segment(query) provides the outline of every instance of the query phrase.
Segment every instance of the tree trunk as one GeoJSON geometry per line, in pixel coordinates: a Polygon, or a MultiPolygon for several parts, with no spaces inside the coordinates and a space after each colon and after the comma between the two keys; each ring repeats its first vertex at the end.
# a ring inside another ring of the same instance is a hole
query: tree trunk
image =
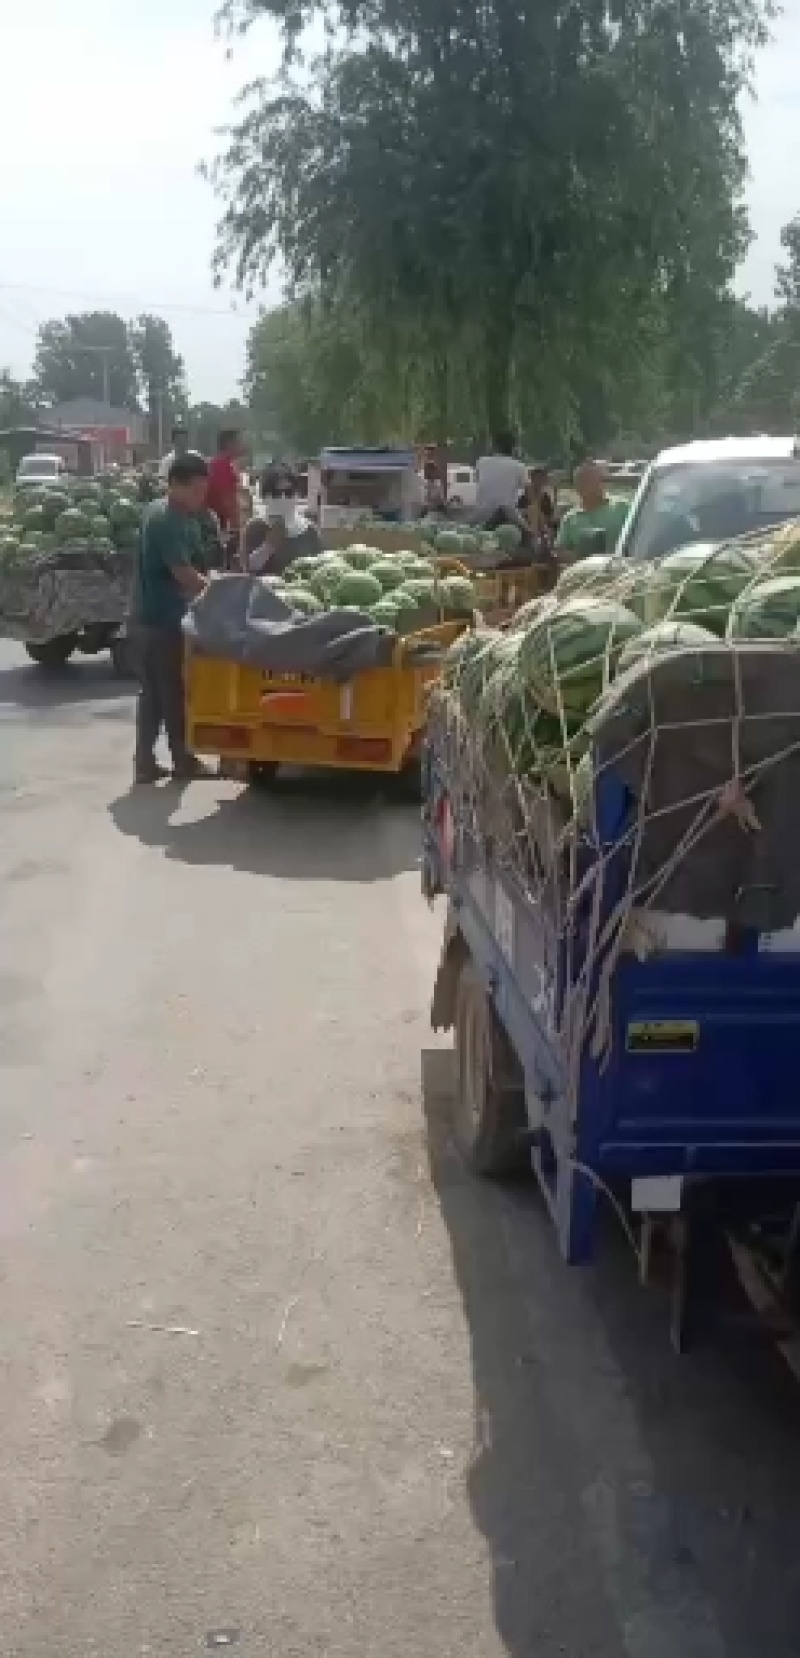
{"type": "Polygon", "coordinates": [[[486,325],[484,345],[484,396],[486,420],[489,434],[492,439],[510,426],[510,384],[513,332],[512,309],[510,303],[507,308],[501,307],[498,316],[486,325]]]}

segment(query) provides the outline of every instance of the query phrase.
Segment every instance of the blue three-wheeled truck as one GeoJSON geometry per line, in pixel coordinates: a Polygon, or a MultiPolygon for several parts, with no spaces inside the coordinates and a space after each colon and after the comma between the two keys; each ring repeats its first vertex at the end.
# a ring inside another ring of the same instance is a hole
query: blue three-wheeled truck
{"type": "Polygon", "coordinates": [[[612,1205],[634,1243],[646,1279],[654,1245],[669,1245],[661,1258],[671,1263],[673,1343],[681,1349],[709,1309],[710,1269],[721,1239],[754,1262],[781,1336],[791,1329],[800,1298],[800,679],[795,646],[719,647],[673,654],[627,676],[592,732],[593,791],[578,824],[543,824],[543,795],[529,801],[518,782],[504,803],[475,769],[442,695],[432,710],[423,763],[423,889],[429,900],[445,893],[449,907],[431,1017],[437,1029],[454,1029],[457,1070],[454,1134],[476,1173],[500,1175],[531,1164],[553,1220],[562,1257],[577,1264],[592,1255],[599,1205],[612,1205]]]}

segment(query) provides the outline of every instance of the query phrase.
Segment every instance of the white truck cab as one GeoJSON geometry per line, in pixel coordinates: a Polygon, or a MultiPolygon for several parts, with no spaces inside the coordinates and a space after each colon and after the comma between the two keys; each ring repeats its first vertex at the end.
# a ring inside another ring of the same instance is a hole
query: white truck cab
{"type": "Polygon", "coordinates": [[[800,516],[800,447],[795,437],[754,437],[699,441],[662,451],[646,470],[616,545],[616,555],[648,561],[696,543],[715,545],[725,540],[763,530],[800,516]]]}

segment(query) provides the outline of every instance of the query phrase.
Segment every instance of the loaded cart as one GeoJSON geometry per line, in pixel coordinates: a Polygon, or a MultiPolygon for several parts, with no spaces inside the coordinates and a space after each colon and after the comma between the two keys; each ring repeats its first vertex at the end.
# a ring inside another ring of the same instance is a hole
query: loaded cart
{"type": "Polygon", "coordinates": [[[711,644],[636,662],[613,683],[589,721],[585,751],[523,780],[508,763],[497,728],[469,724],[451,678],[435,696],[423,752],[424,893],[448,897],[447,922],[431,1012],[435,1028],[454,1029],[456,1064],[455,1136],[476,1172],[496,1176],[531,1164],[554,1224],[561,1255],[574,1264],[593,1254],[600,1205],[610,1205],[634,1245],[644,1279],[654,1258],[671,1264],[673,1342],[680,1348],[708,1308],[720,1242],[746,1252],[786,1330],[800,1306],[800,859],[800,661],[795,644],[711,644]]]}
{"type": "Polygon", "coordinates": [[[192,609],[186,623],[187,742],[193,752],[246,766],[251,781],[268,782],[282,765],[405,775],[418,786],[420,737],[425,722],[428,692],[440,669],[448,646],[468,625],[467,619],[442,623],[401,638],[366,614],[336,609],[313,615],[298,614],[259,578],[231,575],[216,579],[192,609]]]}
{"type": "Polygon", "coordinates": [[[95,478],[60,479],[52,486],[19,491],[11,508],[0,515],[0,636],[20,641],[33,661],[47,669],[63,668],[75,652],[93,655],[109,649],[118,672],[130,671],[130,651],[123,630],[130,606],[141,506],[133,497],[131,484],[124,485],[115,473],[95,478]]]}
{"type": "Polygon", "coordinates": [[[53,551],[32,551],[25,559],[4,559],[0,565],[0,635],[20,641],[31,660],[48,670],[63,668],[75,652],[93,656],[109,649],[116,670],[122,674],[131,672],[130,655],[125,629],[133,580],[133,553],[123,550],[65,546],[53,551]]]}

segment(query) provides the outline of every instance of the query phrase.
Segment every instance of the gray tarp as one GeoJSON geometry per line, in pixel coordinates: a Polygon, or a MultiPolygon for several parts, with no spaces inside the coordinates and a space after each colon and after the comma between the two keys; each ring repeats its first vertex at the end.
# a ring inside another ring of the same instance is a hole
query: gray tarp
{"type": "Polygon", "coordinates": [[[369,615],[336,610],[309,617],[298,616],[258,577],[231,573],[214,579],[192,607],[184,622],[184,630],[195,651],[278,673],[301,673],[342,683],[363,671],[391,664],[396,644],[395,635],[376,625],[369,615]]]}
{"type": "Polygon", "coordinates": [[[89,627],[121,625],[127,614],[131,592],[133,556],[130,552],[65,548],[18,560],[0,560],[0,636],[39,644],[89,627]]]}
{"type": "Polygon", "coordinates": [[[674,653],[620,677],[594,724],[595,750],[601,765],[609,764],[644,806],[640,838],[634,852],[634,886],[640,893],[655,889],[654,908],[703,918],[718,917],[768,932],[792,925],[800,913],[800,858],[797,851],[800,820],[800,656],[795,645],[751,644],[674,653]],[[734,779],[741,781],[732,798],[741,810],[725,809],[734,779]],[[754,817],[749,823],[741,801],[748,801],[754,817]],[[692,847],[676,858],[686,836],[692,847]],[[660,877],[670,870],[665,886],[660,877]]]}

